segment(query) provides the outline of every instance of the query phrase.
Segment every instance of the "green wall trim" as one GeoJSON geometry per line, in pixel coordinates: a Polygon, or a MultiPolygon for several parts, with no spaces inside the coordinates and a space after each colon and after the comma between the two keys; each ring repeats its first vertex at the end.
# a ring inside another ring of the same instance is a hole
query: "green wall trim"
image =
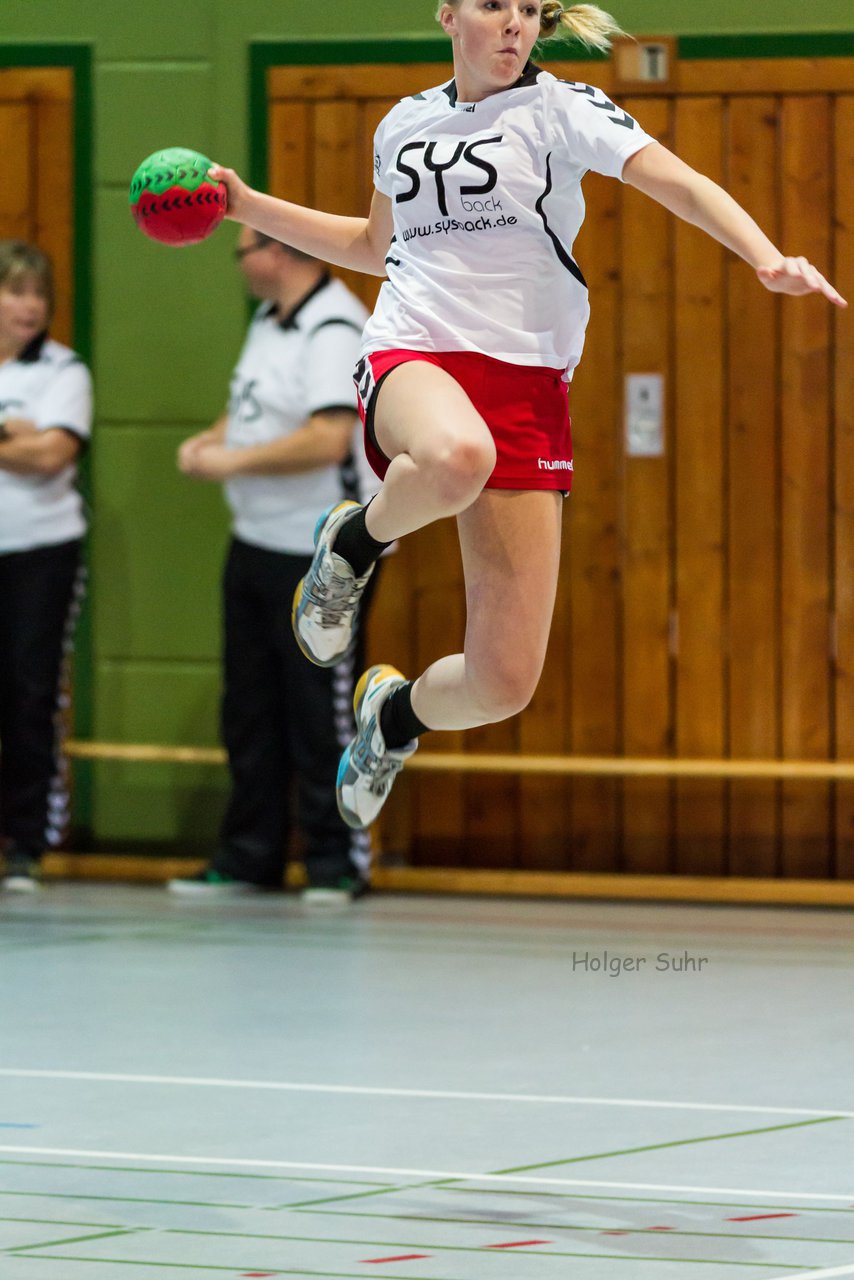
{"type": "Polygon", "coordinates": [[[797,33],[691,36],[679,37],[679,56],[685,60],[708,59],[769,58],[818,58],[854,56],[854,33],[819,32],[815,33],[797,33]]]}
{"type": "MultiPolygon", "coordinates": [[[[384,40],[368,37],[321,40],[306,38],[253,42],[250,46],[250,66],[259,72],[278,65],[298,65],[313,66],[334,64],[441,62],[450,63],[450,45],[445,37],[423,36],[402,36],[384,40]]],[[[685,60],[800,57],[854,57],[854,32],[793,33],[758,33],[738,35],[705,35],[677,37],[679,56],[685,60]]],[[[567,42],[542,44],[535,55],[538,61],[570,60],[577,61],[602,61],[603,56],[567,42]]]]}
{"type": "MultiPolygon", "coordinates": [[[[90,42],[56,43],[0,43],[0,68],[33,67],[68,67],[73,73],[73,264],[74,295],[72,319],[74,348],[91,366],[92,350],[92,312],[93,102],[93,49],[90,42]]],[[[74,681],[74,732],[83,739],[91,736],[93,721],[93,691],[91,609],[85,605],[77,627],[74,681]]],[[[75,767],[75,822],[87,828],[90,822],[92,795],[92,767],[84,763],[75,767]]],[[[81,487],[87,500],[91,505],[91,469],[87,451],[81,463],[81,487]]]]}
{"type": "Polygon", "coordinates": [[[64,43],[12,42],[0,44],[0,68],[44,66],[77,66],[82,55],[91,57],[91,44],[85,41],[64,43]]]}

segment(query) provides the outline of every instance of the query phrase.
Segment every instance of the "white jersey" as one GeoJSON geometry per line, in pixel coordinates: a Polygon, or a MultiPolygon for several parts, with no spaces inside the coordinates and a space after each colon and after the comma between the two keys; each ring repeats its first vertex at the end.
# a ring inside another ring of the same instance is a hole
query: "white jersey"
{"type": "Polygon", "coordinates": [[[474,351],[511,363],[565,369],[567,380],[581,356],[589,311],[587,286],[571,251],[586,212],[580,183],[588,170],[620,179],[626,160],[654,140],[599,90],[585,84],[565,82],[529,63],[516,85],[476,103],[458,102],[455,81],[400,101],[380,123],[375,136],[375,186],[392,200],[395,233],[387,259],[387,279],[365,333],[362,355],[394,348],[439,351],[474,351]]]}
{"type": "MultiPolygon", "coordinates": [[[[298,430],[312,414],[334,409],[358,410],[352,372],[357,361],[367,310],[341,281],[327,276],[287,317],[281,317],[273,304],[263,304],[255,314],[232,380],[225,442],[231,447],[269,444],[298,430]]],[[[315,522],[326,507],[346,496],[365,502],[379,487],[365,457],[361,429],[356,421],[351,456],[342,463],[289,474],[261,476],[237,476],[225,482],[225,493],[233,515],[233,531],[240,540],[271,550],[295,554],[312,554],[315,522]]]]}
{"type": "MultiPolygon", "coordinates": [[[[43,336],[33,340],[18,358],[0,363],[0,411],[9,417],[31,420],[40,431],[59,427],[85,442],[91,434],[92,404],[92,386],[89,371],[76,354],[66,346],[43,336]]],[[[82,537],[86,529],[82,498],[76,488],[76,466],[71,465],[55,476],[25,475],[0,469],[0,554],[51,546],[82,537]]]]}

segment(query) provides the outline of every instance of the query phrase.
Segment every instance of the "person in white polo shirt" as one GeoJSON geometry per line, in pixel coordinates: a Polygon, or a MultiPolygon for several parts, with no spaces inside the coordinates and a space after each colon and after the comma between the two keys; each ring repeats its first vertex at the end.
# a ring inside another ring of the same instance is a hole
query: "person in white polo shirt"
{"type": "Polygon", "coordinates": [[[92,393],[90,373],[75,352],[47,336],[54,302],[52,266],[44,252],[21,241],[0,240],[0,832],[5,846],[4,891],[35,890],[43,850],[61,841],[67,816],[67,791],[59,752],[60,682],[64,654],[70,646],[72,623],[82,589],[81,545],[86,528],[82,499],[75,486],[77,458],[91,431],[92,393]]]}
{"type": "Polygon", "coordinates": [[[224,691],[222,723],[230,770],[230,797],[215,855],[198,876],[169,882],[178,893],[219,896],[281,886],[292,831],[299,828],[309,883],[307,899],[336,902],[362,893],[369,880],[369,843],[340,819],[335,792],[338,757],[352,731],[351,699],[358,644],[332,668],[311,667],[301,656],[291,629],[292,596],[311,563],[318,512],[344,498],[365,501],[379,487],[363,452],[353,377],[367,311],[341,281],[331,277],[322,262],[244,228],[235,251],[251,293],[261,300],[233,375],[228,409],[211,429],[186,440],[179,452],[178,467],[189,476],[223,483],[233,519],[233,534],[224,575],[224,691]]]}

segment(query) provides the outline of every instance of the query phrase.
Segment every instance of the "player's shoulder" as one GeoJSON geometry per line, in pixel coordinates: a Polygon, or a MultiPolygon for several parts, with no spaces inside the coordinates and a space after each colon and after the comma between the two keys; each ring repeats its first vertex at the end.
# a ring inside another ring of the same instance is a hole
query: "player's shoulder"
{"type": "Polygon", "coordinates": [[[453,80],[440,85],[432,87],[402,98],[391,108],[382,121],[383,128],[388,131],[401,127],[406,128],[415,123],[423,122],[434,117],[437,112],[444,113],[451,106],[453,99],[453,80]]]}
{"type": "Polygon", "coordinates": [[[311,336],[319,330],[336,324],[357,329],[361,332],[368,317],[369,312],[359,298],[337,277],[331,276],[319,290],[309,299],[300,317],[300,329],[311,336]]]}
{"type": "Polygon", "coordinates": [[[81,375],[85,377],[88,372],[81,356],[70,347],[46,335],[34,353],[36,360],[48,370],[58,372],[73,368],[77,368],[81,375]]]}
{"type": "Polygon", "coordinates": [[[610,98],[601,88],[583,81],[577,81],[560,78],[550,73],[546,73],[541,80],[543,88],[555,102],[565,105],[567,108],[580,107],[591,104],[610,102],[610,98]]]}
{"type": "Polygon", "coordinates": [[[555,105],[555,115],[562,117],[574,131],[598,137],[603,129],[615,137],[624,135],[616,133],[614,126],[631,133],[641,128],[636,120],[620,106],[614,103],[607,93],[600,87],[580,81],[561,80],[551,76],[553,84],[549,86],[549,92],[555,105]]]}

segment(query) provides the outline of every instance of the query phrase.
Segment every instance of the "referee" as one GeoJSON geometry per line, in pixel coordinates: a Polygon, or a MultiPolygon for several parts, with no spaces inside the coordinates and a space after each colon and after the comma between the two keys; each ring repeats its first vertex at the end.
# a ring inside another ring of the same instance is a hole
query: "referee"
{"type": "Polygon", "coordinates": [[[8,892],[32,892],[37,888],[42,851],[62,840],[68,816],[68,791],[58,743],[63,720],[61,678],[64,655],[70,650],[73,623],[82,590],[81,546],[86,527],[82,499],[75,486],[77,459],[91,432],[92,394],[90,372],[75,353],[47,335],[55,298],[51,262],[40,249],[20,241],[0,240],[0,836],[6,847],[2,888],[8,892]]]}
{"type": "Polygon", "coordinates": [[[332,669],[306,663],[294,640],[290,615],[294,591],[311,563],[317,514],[344,497],[365,502],[379,486],[365,460],[358,422],[353,374],[367,312],[359,300],[317,260],[249,229],[242,229],[235,254],[252,295],[261,300],[232,378],[228,408],[211,428],[186,440],[179,450],[178,466],[187,476],[223,483],[234,524],[224,575],[224,689],[222,725],[230,772],[230,799],[212,861],[195,877],[170,881],[172,892],[215,898],[281,886],[292,834],[298,831],[308,878],[307,901],[342,902],[359,895],[369,884],[369,845],[365,834],[351,831],[338,814],[335,791],[338,758],[352,731],[353,652],[332,669]]]}

